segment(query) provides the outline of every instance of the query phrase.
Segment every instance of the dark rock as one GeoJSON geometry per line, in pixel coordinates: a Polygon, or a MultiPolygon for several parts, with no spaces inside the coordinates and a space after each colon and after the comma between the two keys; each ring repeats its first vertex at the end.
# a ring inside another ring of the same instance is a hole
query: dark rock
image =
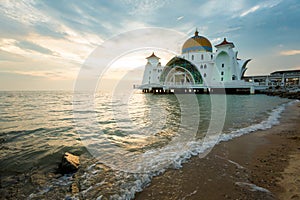
{"type": "Polygon", "coordinates": [[[61,163],[59,167],[60,171],[62,174],[66,174],[75,173],[78,169],[80,164],[79,157],[70,153],[66,152],[62,158],[62,159],[61,163]]]}
{"type": "Polygon", "coordinates": [[[295,99],[299,99],[300,101],[300,93],[299,91],[295,92],[287,90],[278,89],[276,90],[264,90],[260,91],[261,94],[265,94],[269,96],[278,96],[284,98],[295,99]]]}
{"type": "Polygon", "coordinates": [[[36,174],[32,174],[30,177],[30,180],[33,185],[37,186],[42,187],[46,186],[48,178],[47,180],[47,178],[44,174],[40,173],[34,173],[36,174]]]}

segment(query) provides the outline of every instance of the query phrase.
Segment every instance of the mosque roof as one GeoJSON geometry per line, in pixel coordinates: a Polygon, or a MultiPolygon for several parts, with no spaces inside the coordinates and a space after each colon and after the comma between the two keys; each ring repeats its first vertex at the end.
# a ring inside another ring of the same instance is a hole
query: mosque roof
{"type": "Polygon", "coordinates": [[[155,55],[154,52],[150,55],[150,56],[145,59],[154,58],[161,59],[155,55]]]}
{"type": "Polygon", "coordinates": [[[212,46],[209,40],[206,38],[202,36],[199,36],[199,33],[196,29],[195,34],[195,35],[187,40],[186,41],[183,45],[182,49],[182,53],[194,52],[203,51],[208,52],[212,52],[212,46]]]}
{"type": "Polygon", "coordinates": [[[219,44],[215,45],[215,47],[217,47],[225,45],[232,45],[234,48],[234,44],[232,42],[228,42],[225,37],[224,40],[219,44]]]}

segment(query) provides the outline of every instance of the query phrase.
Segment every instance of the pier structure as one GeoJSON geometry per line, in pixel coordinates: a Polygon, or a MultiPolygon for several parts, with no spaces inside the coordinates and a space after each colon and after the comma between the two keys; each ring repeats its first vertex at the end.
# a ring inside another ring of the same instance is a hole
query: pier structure
{"type": "Polygon", "coordinates": [[[210,86],[210,87],[203,85],[183,85],[179,86],[179,85],[174,86],[166,85],[159,85],[161,86],[155,85],[134,85],[135,90],[136,89],[141,89],[143,93],[164,94],[175,94],[173,93],[180,94],[229,94],[254,94],[256,89],[257,90],[261,90],[266,88],[263,86],[256,85],[250,84],[246,84],[242,85],[238,85],[238,87],[235,85],[228,86],[218,85],[210,86]]]}

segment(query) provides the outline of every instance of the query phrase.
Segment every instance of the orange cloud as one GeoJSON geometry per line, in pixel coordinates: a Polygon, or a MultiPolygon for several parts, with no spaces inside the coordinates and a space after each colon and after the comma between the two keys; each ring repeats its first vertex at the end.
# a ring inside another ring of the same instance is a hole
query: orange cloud
{"type": "Polygon", "coordinates": [[[300,50],[288,50],[286,51],[282,51],[281,50],[280,55],[288,56],[300,54],[300,50]]]}

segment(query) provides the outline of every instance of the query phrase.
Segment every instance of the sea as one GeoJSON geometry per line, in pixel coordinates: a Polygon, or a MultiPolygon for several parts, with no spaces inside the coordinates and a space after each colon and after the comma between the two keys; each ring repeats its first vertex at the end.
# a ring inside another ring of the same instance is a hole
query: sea
{"type": "Polygon", "coordinates": [[[82,92],[62,91],[1,91],[0,96],[0,184],[1,198],[8,199],[134,199],[135,194],[151,184],[151,180],[154,176],[158,176],[169,169],[178,169],[193,156],[205,157],[214,146],[220,142],[225,142],[239,136],[270,128],[279,123],[280,116],[287,105],[294,102],[290,100],[278,97],[262,95],[174,94],[162,95],[146,94],[136,91],[129,94],[102,92],[82,92]],[[80,157],[80,167],[77,173],[61,175],[58,167],[65,152],[69,152],[80,157]]]}

